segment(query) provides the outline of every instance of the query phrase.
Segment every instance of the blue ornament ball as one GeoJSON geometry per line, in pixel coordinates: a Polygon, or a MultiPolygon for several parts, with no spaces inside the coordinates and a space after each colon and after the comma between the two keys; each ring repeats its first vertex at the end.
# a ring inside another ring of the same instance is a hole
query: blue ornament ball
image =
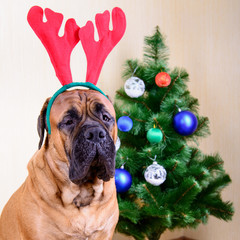
{"type": "Polygon", "coordinates": [[[133,122],[131,118],[127,116],[123,116],[119,118],[117,122],[118,129],[121,131],[126,132],[130,131],[131,130],[133,126],[133,122]]]}
{"type": "Polygon", "coordinates": [[[130,174],[127,170],[120,168],[119,170],[119,168],[115,170],[115,180],[116,188],[118,193],[123,193],[127,191],[128,191],[132,184],[132,178],[130,174]]]}
{"type": "Polygon", "coordinates": [[[188,111],[181,111],[175,115],[173,120],[173,124],[175,131],[181,135],[186,136],[193,134],[197,128],[198,124],[198,122],[197,118],[192,112],[188,111]]]}

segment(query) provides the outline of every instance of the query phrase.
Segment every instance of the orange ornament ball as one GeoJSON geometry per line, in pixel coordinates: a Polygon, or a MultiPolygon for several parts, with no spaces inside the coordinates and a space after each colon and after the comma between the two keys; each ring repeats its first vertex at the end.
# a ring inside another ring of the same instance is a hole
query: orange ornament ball
{"type": "Polygon", "coordinates": [[[161,87],[165,87],[169,86],[171,82],[171,78],[169,74],[165,72],[161,72],[157,74],[155,78],[155,82],[157,86],[161,87]]]}

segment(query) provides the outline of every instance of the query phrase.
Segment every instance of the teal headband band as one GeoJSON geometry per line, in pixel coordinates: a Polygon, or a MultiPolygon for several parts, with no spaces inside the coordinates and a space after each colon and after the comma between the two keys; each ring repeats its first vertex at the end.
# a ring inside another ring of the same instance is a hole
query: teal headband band
{"type": "Polygon", "coordinates": [[[59,94],[63,93],[65,91],[70,88],[80,86],[86,87],[90,89],[95,90],[99,92],[105,96],[107,98],[108,98],[103,92],[102,90],[97,87],[93,84],[89,82],[72,82],[72,83],[65,85],[56,92],[52,97],[49,102],[47,107],[46,118],[48,130],[48,133],[51,134],[50,116],[51,106],[52,108],[53,103],[59,94]]]}

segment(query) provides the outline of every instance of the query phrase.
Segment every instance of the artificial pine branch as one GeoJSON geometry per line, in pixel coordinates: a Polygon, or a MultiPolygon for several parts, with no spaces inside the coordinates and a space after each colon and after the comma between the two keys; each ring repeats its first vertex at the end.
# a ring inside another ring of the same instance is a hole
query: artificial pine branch
{"type": "Polygon", "coordinates": [[[166,136],[163,129],[160,125],[156,118],[153,118],[153,119],[158,127],[162,132],[163,136],[163,140],[166,141],[166,136]]]}
{"type": "Polygon", "coordinates": [[[163,102],[168,94],[171,90],[176,81],[178,80],[179,76],[177,76],[171,83],[170,87],[168,89],[164,95],[160,102],[160,108],[162,103],[163,102]]]}
{"type": "Polygon", "coordinates": [[[159,209],[158,203],[155,198],[151,192],[150,190],[149,192],[149,190],[146,185],[147,184],[143,184],[143,186],[147,191],[156,204],[156,205],[159,209]]]}
{"type": "Polygon", "coordinates": [[[122,97],[120,98],[124,98],[129,100],[130,101],[142,104],[143,105],[149,110],[147,111],[151,111],[151,110],[147,105],[145,102],[142,102],[129,97],[127,95],[123,94],[119,91],[115,92],[120,96],[122,97]]]}
{"type": "Polygon", "coordinates": [[[144,42],[145,42],[145,46],[144,50],[145,50],[144,56],[147,60],[146,61],[151,60],[149,61],[154,60],[154,61],[156,64],[158,60],[167,61],[168,57],[168,49],[166,45],[165,44],[165,40],[159,29],[158,25],[155,30],[155,31],[154,35],[147,37],[145,37],[144,42]]]}

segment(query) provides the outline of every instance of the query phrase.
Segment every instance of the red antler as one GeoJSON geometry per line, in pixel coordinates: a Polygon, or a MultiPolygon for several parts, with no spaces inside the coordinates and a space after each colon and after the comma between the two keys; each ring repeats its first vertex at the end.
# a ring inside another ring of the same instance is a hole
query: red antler
{"type": "Polygon", "coordinates": [[[37,6],[33,6],[29,11],[27,19],[30,25],[45,47],[49,55],[51,61],[55,70],[56,74],[62,85],[68,84],[72,82],[72,77],[70,67],[70,56],[72,51],[75,46],[79,41],[78,32],[80,28],[77,25],[74,19],[69,19],[66,23],[63,37],[59,37],[58,34],[60,28],[63,20],[63,15],[59,13],[54,12],[49,9],[45,9],[45,14],[47,19],[47,23],[43,22],[43,9],[37,6]]]}
{"type": "Polygon", "coordinates": [[[79,30],[79,36],[81,40],[83,48],[85,52],[87,59],[87,72],[86,81],[92,83],[96,85],[104,62],[106,58],[111,51],[114,47],[120,40],[125,32],[126,26],[126,21],[124,12],[119,8],[115,7],[112,11],[112,19],[113,29],[111,32],[109,29],[109,24],[110,16],[109,11],[106,11],[102,14],[97,14],[95,18],[96,25],[98,32],[99,36],[99,40],[97,43],[94,39],[94,27],[92,22],[88,21],[86,25],[79,30]]]}

